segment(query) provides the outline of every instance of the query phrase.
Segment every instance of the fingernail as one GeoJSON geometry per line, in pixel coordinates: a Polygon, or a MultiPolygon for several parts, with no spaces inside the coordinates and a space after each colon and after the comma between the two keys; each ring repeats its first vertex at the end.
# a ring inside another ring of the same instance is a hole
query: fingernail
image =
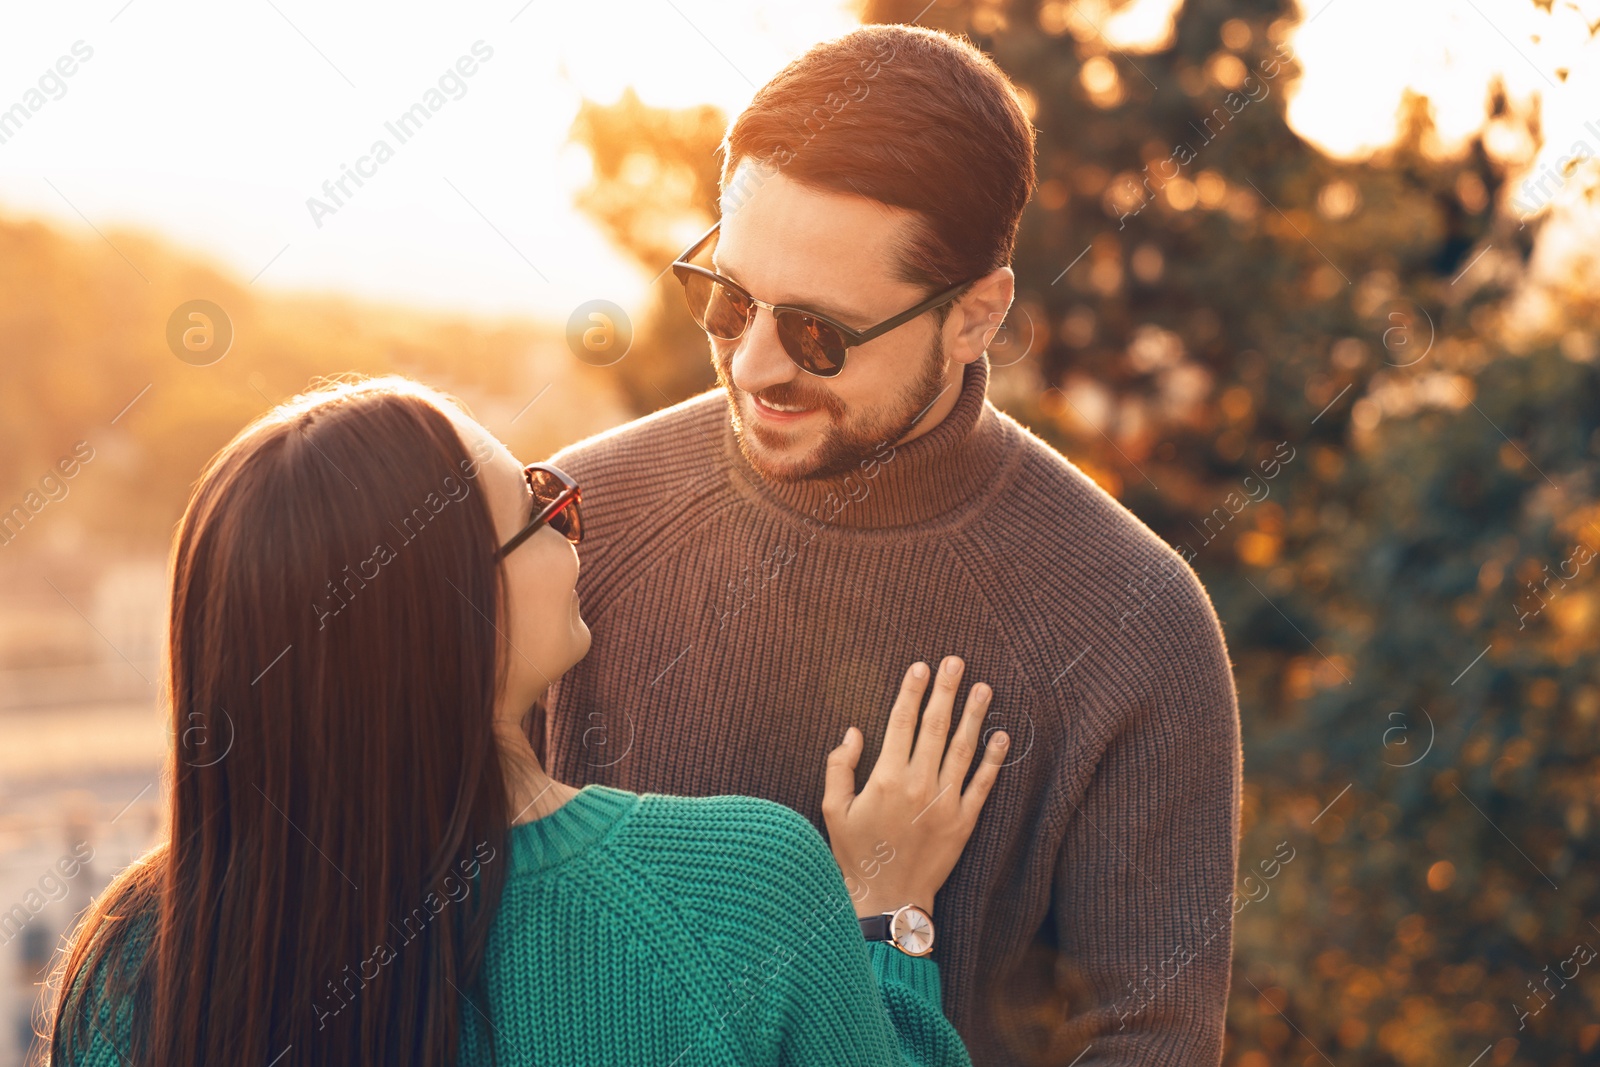
{"type": "Polygon", "coordinates": [[[995,734],[994,744],[995,742],[996,747],[1003,747],[1008,743],[1008,739],[1007,735],[1003,733],[995,734]]]}
{"type": "Polygon", "coordinates": [[[960,662],[958,658],[952,656],[945,659],[943,668],[947,674],[954,675],[960,668],[960,662]]]}
{"type": "Polygon", "coordinates": [[[919,679],[927,677],[928,667],[924,663],[918,662],[913,665],[912,670],[913,676],[919,679]]]}

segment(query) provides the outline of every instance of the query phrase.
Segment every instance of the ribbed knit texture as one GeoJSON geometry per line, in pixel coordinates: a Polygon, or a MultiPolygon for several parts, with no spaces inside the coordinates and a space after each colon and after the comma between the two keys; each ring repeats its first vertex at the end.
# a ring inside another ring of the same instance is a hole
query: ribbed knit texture
{"type": "MultiPolygon", "coordinates": [[[[507,879],[484,970],[498,1062],[531,1067],[670,1067],[757,1065],[970,1065],[971,1060],[941,1010],[938,965],[862,939],[846,884],[826,842],[800,815],[779,805],[752,797],[681,798],[638,794],[590,784],[554,813],[510,830],[507,879]]],[[[67,1062],[91,1067],[124,1067],[129,1013],[142,1008],[100,996],[91,1000],[99,1030],[87,1049],[67,1062]]],[[[471,1014],[478,1010],[462,999],[462,1064],[490,1063],[471,1014]]]]}
{"type": "Polygon", "coordinates": [[[578,591],[594,637],[590,654],[555,685],[535,742],[557,779],[677,795],[749,794],[798,810],[820,830],[825,758],[852,723],[865,732],[859,782],[875,763],[895,690],[908,664],[956,652],[969,664],[960,697],[979,679],[996,692],[988,723],[1015,739],[992,796],[934,911],[945,1008],[979,1065],[1068,1061],[1089,1046],[1079,1065],[1219,1063],[1230,973],[1241,766],[1236,700],[1224,641],[1210,601],[1187,563],[1059,453],[987,401],[988,357],[967,366],[955,409],[927,434],[880,455],[853,477],[768,484],[739,453],[725,393],[717,389],[572,446],[553,458],[582,484],[585,529],[578,591]]]}

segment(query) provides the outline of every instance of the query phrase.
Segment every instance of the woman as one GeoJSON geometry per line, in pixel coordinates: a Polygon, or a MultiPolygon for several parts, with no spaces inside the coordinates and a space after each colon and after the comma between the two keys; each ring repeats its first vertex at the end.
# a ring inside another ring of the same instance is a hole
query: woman
{"type": "Polygon", "coordinates": [[[915,904],[926,912],[962,850],[998,770],[1005,735],[997,733],[964,791],[990,692],[974,685],[947,755],[943,753],[960,663],[951,658],[935,681],[920,735],[913,738],[926,677],[906,672],[878,763],[859,796],[853,786],[863,738],[853,727],[828,760],[824,808],[832,848],[797,812],[755,797],[680,798],[553,782],[538,764],[521,724],[526,711],[590,646],[576,597],[578,490],[551,468],[525,470],[497,440],[444,397],[402,378],[340,384],[286,404],[249,426],[210,463],[195,489],[174,541],[168,672],[175,727],[170,837],[113,883],[81,923],[61,976],[50,1047],[54,1064],[549,1064],[968,1063],[964,1047],[940,1011],[937,965],[884,942],[866,944],[852,911],[868,917],[915,904]]]}

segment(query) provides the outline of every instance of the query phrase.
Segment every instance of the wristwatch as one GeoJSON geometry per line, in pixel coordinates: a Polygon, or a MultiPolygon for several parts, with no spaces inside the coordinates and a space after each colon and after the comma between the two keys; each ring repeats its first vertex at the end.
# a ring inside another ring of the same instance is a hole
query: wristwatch
{"type": "Polygon", "coordinates": [[[917,906],[908,904],[892,912],[858,918],[858,922],[865,938],[869,941],[887,941],[906,954],[917,958],[931,954],[934,940],[934,927],[930,916],[917,906]]]}

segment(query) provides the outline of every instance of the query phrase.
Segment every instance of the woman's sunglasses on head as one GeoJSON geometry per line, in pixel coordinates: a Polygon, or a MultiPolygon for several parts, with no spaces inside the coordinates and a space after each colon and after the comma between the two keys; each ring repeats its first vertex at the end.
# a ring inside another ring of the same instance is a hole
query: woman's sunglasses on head
{"type": "Polygon", "coordinates": [[[524,476],[532,493],[531,516],[526,526],[496,551],[495,559],[499,560],[520,545],[545,525],[549,525],[575,545],[581,542],[582,528],[579,510],[581,491],[575,480],[555,466],[543,463],[533,463],[524,468],[524,476]]]}
{"type": "Polygon", "coordinates": [[[693,321],[714,338],[731,341],[743,336],[758,309],[767,309],[773,316],[782,345],[790,358],[799,368],[815,376],[832,377],[842,372],[847,349],[866,343],[928,311],[953,301],[971,282],[964,282],[938,293],[919,304],[868,329],[855,330],[814,311],[787,305],[774,305],[756,299],[744,288],[710,269],[687,262],[709,245],[721,225],[719,220],[670,266],[683,286],[693,321]]]}

